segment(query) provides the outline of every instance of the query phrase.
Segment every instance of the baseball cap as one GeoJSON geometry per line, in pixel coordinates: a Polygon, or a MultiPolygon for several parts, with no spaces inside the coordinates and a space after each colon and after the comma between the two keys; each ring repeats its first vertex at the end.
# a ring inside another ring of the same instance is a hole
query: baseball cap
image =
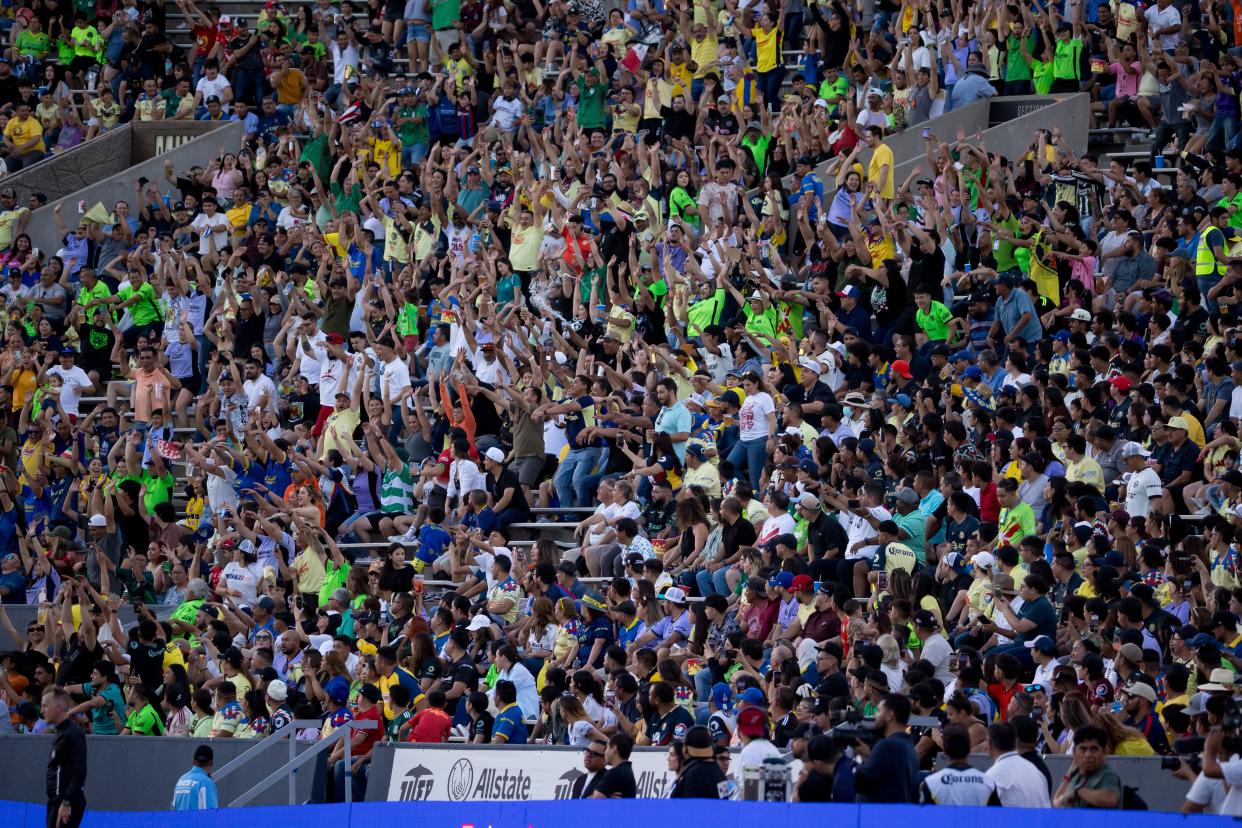
{"type": "Polygon", "coordinates": [[[936,629],[940,626],[939,622],[934,613],[928,610],[920,610],[913,616],[913,621],[916,626],[926,629],[936,629]]]}
{"type": "Polygon", "coordinates": [[[663,594],[661,598],[677,605],[685,605],[687,601],[686,593],[681,588],[673,586],[667,589],[663,594]]]}
{"type": "Polygon", "coordinates": [[[1150,457],[1150,452],[1139,443],[1131,441],[1126,443],[1122,450],[1122,457],[1127,458],[1136,456],[1145,458],[1150,457]]]}
{"type": "Polygon", "coordinates": [[[328,681],[323,687],[324,692],[333,702],[342,703],[348,699],[350,687],[348,680],[341,676],[336,676],[328,681]]]}
{"type": "MultiPolygon", "coordinates": [[[[1154,704],[1157,700],[1154,688],[1142,681],[1134,681],[1124,687],[1122,691],[1125,695],[1136,696],[1145,699],[1150,703],[1154,704]]],[[[1125,645],[1129,647],[1134,645],[1125,645]]]]}
{"type": "Polygon", "coordinates": [[[1025,642],[1025,646],[1029,649],[1036,650],[1046,654],[1052,655],[1056,655],[1056,643],[1048,636],[1044,635],[1025,642]]]}
{"type": "Polygon", "coordinates": [[[761,689],[757,687],[749,687],[738,696],[738,700],[741,705],[748,705],[754,707],[767,707],[767,698],[761,689]]]}
{"type": "Polygon", "coordinates": [[[745,736],[758,737],[765,735],[767,724],[767,713],[758,707],[748,707],[739,712],[737,718],[737,726],[738,732],[745,736]]]}
{"type": "Polygon", "coordinates": [[[1167,428],[1183,430],[1189,432],[1189,424],[1185,417],[1180,416],[1176,416],[1169,419],[1166,425],[1167,428]]]}
{"type": "Polygon", "coordinates": [[[971,559],[971,563],[975,566],[991,569],[995,567],[995,558],[990,552],[978,552],[971,559]]]}
{"type": "Polygon", "coordinates": [[[1085,321],[1090,322],[1092,318],[1091,312],[1083,308],[1077,308],[1070,315],[1070,319],[1077,321],[1085,321]]]}
{"type": "Polygon", "coordinates": [[[288,687],[284,681],[278,679],[269,683],[267,687],[267,695],[275,701],[283,701],[287,698],[288,692],[288,687]]]}
{"type": "Polygon", "coordinates": [[[952,354],[950,358],[950,362],[965,361],[973,364],[975,360],[972,354],[969,351],[963,350],[952,354]]]}
{"type": "Polygon", "coordinates": [[[858,298],[860,294],[859,289],[853,285],[848,285],[836,293],[840,297],[849,297],[858,298]]]}
{"type": "Polygon", "coordinates": [[[906,360],[894,360],[891,364],[891,368],[892,372],[906,379],[911,379],[912,375],[909,364],[906,360]]]}
{"type": "Polygon", "coordinates": [[[88,524],[90,527],[97,528],[106,528],[107,524],[107,518],[102,514],[95,514],[90,517],[88,524]]]}
{"type": "Polygon", "coordinates": [[[901,488],[896,494],[897,500],[911,505],[918,504],[920,499],[916,491],[910,488],[901,488]]]}
{"type": "Polygon", "coordinates": [[[814,587],[814,583],[810,576],[806,574],[800,574],[793,577],[790,589],[793,592],[810,592],[814,587]]]}
{"type": "Polygon", "coordinates": [[[503,450],[498,447],[490,447],[485,453],[485,457],[497,463],[501,463],[504,461],[505,453],[503,450]]]}
{"type": "Polygon", "coordinates": [[[1120,391],[1125,392],[1130,390],[1133,385],[1130,379],[1125,376],[1117,376],[1109,380],[1110,384],[1112,385],[1120,391]]]}
{"type": "Polygon", "coordinates": [[[781,588],[787,590],[791,590],[794,582],[794,575],[790,572],[786,571],[782,571],[771,577],[769,581],[769,586],[781,588]]]}
{"type": "Polygon", "coordinates": [[[905,408],[911,408],[911,399],[907,394],[899,393],[887,399],[887,403],[891,405],[900,405],[905,408]]]}

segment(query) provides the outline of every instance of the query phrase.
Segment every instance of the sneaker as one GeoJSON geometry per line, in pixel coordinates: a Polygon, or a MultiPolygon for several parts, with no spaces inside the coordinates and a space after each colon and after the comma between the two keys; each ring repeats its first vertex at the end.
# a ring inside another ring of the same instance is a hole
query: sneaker
{"type": "Polygon", "coordinates": [[[388,536],[388,541],[392,543],[406,544],[413,543],[417,536],[417,529],[412,527],[403,533],[398,535],[388,536]]]}

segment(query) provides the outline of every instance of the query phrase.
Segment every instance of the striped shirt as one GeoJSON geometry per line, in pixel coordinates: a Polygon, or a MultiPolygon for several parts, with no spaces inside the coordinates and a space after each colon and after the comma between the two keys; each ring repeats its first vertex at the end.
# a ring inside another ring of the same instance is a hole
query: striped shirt
{"type": "Polygon", "coordinates": [[[381,482],[379,490],[381,512],[399,514],[409,511],[413,486],[413,480],[408,464],[402,464],[398,470],[385,469],[382,473],[381,482]]]}

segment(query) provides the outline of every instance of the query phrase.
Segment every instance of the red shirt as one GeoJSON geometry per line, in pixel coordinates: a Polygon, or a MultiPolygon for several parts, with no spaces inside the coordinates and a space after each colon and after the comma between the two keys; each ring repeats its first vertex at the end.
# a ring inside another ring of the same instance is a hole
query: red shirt
{"type": "Polygon", "coordinates": [[[988,693],[997,703],[999,716],[1001,720],[1007,720],[1007,710],[1011,700],[1016,693],[1022,690],[1023,685],[1016,681],[1012,686],[1007,689],[1002,683],[990,684],[988,687],[988,693]]]}
{"type": "Polygon", "coordinates": [[[205,56],[210,53],[216,42],[218,36],[216,28],[211,26],[196,26],[192,28],[192,32],[195,42],[195,54],[199,56],[205,56]]]}
{"type": "Polygon", "coordinates": [[[368,755],[376,743],[382,739],[385,733],[380,706],[374,706],[366,711],[358,710],[354,716],[354,721],[373,721],[377,724],[374,729],[359,731],[365,735],[362,743],[350,752],[354,757],[368,755]]]}
{"type": "Polygon", "coordinates": [[[980,521],[984,523],[998,523],[1001,509],[997,496],[997,484],[993,481],[980,491],[980,521]]]}
{"type": "Polygon", "coordinates": [[[406,741],[422,743],[441,743],[446,741],[452,729],[452,719],[444,711],[433,708],[427,708],[416,713],[412,718],[412,723],[406,741]]]}

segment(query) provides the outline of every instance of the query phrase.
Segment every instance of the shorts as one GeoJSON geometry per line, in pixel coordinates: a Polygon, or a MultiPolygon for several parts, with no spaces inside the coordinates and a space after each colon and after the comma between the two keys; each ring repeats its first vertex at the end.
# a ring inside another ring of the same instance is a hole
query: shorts
{"type": "Polygon", "coordinates": [[[398,6],[389,3],[384,5],[382,19],[387,22],[396,22],[404,19],[404,7],[398,6]]]}
{"type": "Polygon", "coordinates": [[[412,354],[417,350],[420,341],[416,335],[407,335],[402,338],[403,346],[406,352],[412,354]]]}
{"type": "Polygon", "coordinates": [[[527,487],[533,487],[539,480],[546,463],[546,456],[530,457],[516,458],[510,465],[510,469],[515,472],[520,484],[527,487]]]}
{"type": "Polygon", "coordinates": [[[405,512],[389,512],[377,511],[361,516],[361,520],[365,520],[372,531],[378,531],[381,520],[385,518],[395,519],[400,517],[407,516],[405,512]]]}
{"type": "Polygon", "coordinates": [[[461,33],[456,29],[442,29],[438,30],[434,30],[434,35],[442,50],[447,54],[451,46],[460,42],[462,38],[461,33]]]}
{"type": "Polygon", "coordinates": [[[407,39],[426,44],[430,42],[431,36],[431,31],[426,21],[415,21],[406,19],[407,33],[407,39]]]}
{"type": "Polygon", "coordinates": [[[182,388],[189,391],[192,395],[196,396],[201,393],[202,384],[202,380],[199,375],[195,374],[185,378],[177,378],[181,384],[182,388]]]}

